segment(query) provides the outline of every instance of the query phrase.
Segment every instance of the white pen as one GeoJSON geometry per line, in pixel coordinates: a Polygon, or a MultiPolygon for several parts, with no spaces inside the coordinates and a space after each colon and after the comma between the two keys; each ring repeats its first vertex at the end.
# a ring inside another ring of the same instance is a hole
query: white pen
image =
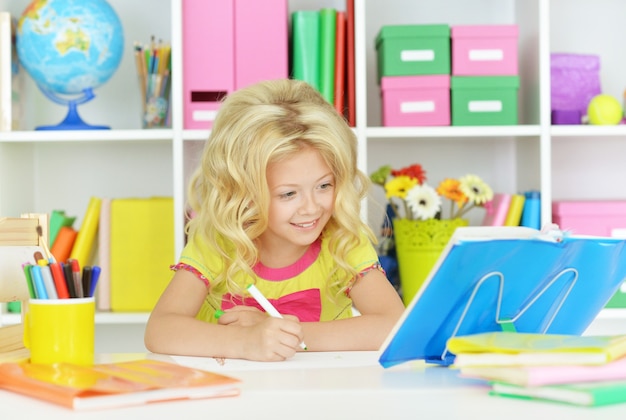
{"type": "MultiPolygon", "coordinates": [[[[276,318],[284,318],[271,303],[267,299],[254,284],[247,285],[247,289],[250,294],[265,311],[269,316],[276,318]]],[[[303,350],[307,350],[307,347],[304,342],[300,342],[300,346],[303,350]]]]}

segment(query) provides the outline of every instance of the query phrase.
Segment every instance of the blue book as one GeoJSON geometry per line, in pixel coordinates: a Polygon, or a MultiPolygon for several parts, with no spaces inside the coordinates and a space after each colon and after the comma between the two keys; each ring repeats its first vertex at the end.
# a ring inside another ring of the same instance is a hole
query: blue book
{"type": "Polygon", "coordinates": [[[447,342],[451,337],[503,330],[531,333],[581,335],[591,323],[620,286],[626,276],[626,239],[566,235],[557,229],[545,232],[526,227],[483,227],[458,227],[432,270],[381,348],[379,362],[384,368],[415,359],[448,366],[453,363],[454,355],[447,349],[447,342]]]}

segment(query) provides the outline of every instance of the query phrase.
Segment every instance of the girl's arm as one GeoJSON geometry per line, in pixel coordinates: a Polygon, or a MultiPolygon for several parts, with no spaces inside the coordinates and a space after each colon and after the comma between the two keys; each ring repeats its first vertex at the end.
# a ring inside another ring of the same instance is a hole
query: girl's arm
{"type": "Polygon", "coordinates": [[[383,343],[385,339],[404,311],[404,306],[398,294],[384,274],[378,270],[372,269],[356,282],[350,292],[354,305],[361,315],[351,318],[325,322],[303,323],[304,339],[310,351],[378,350],[383,343]]]}
{"type": "Polygon", "coordinates": [[[149,351],[168,354],[236,358],[266,361],[278,361],[292,357],[299,348],[299,344],[303,338],[302,325],[293,319],[282,319],[259,316],[260,322],[232,322],[228,325],[211,324],[195,318],[207,294],[207,289],[203,282],[186,270],[178,270],[152,311],[146,327],[145,344],[149,351]]]}

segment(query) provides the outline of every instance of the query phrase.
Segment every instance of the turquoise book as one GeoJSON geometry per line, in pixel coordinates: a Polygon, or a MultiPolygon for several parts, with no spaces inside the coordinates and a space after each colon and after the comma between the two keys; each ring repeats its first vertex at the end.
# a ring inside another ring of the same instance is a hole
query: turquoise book
{"type": "Polygon", "coordinates": [[[626,381],[601,381],[599,382],[576,383],[557,385],[552,385],[533,387],[526,387],[513,385],[505,383],[493,383],[490,394],[496,396],[513,397],[518,398],[548,401],[588,407],[599,406],[603,406],[626,402],[626,381]]]}

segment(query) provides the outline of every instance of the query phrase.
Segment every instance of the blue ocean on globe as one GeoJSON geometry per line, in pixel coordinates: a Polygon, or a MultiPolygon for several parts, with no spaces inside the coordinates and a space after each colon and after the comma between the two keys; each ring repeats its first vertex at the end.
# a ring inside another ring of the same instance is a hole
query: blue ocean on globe
{"type": "Polygon", "coordinates": [[[122,25],[119,18],[112,7],[105,0],[34,0],[24,11],[19,21],[17,31],[17,49],[19,60],[28,73],[42,89],[59,94],[80,94],[86,89],[93,89],[107,82],[118,68],[122,58],[124,42],[122,25]]]}

